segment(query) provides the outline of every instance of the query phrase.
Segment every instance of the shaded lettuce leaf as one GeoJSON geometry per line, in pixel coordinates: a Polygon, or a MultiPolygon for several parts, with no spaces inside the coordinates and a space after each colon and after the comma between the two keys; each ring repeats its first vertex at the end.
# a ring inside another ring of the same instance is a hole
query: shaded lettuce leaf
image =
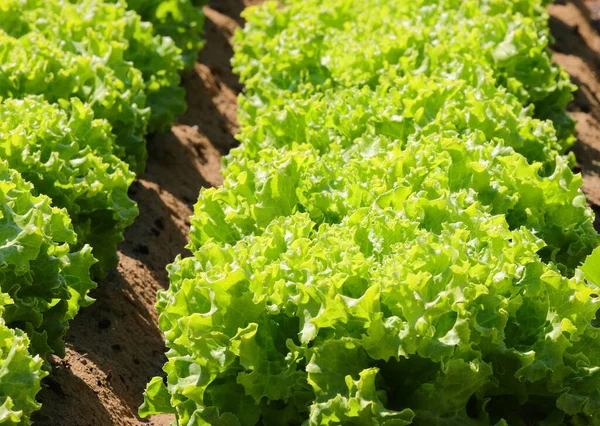
{"type": "Polygon", "coordinates": [[[92,255],[91,246],[85,245],[78,251],[71,251],[70,246],[76,246],[77,238],[66,211],[52,206],[50,199],[45,196],[35,196],[32,185],[24,181],[16,171],[10,169],[3,160],[0,164],[0,232],[2,244],[0,248],[0,289],[11,297],[12,303],[6,306],[2,317],[9,327],[26,331],[31,342],[31,352],[43,356],[53,353],[64,357],[65,350],[62,338],[68,327],[68,323],[81,307],[89,306],[94,301],[87,295],[96,285],[90,278],[90,269],[96,261],[92,255]]]}
{"type": "Polygon", "coordinates": [[[127,191],[135,177],[126,164],[111,154],[114,138],[106,121],[94,119],[93,111],[75,98],[61,109],[47,103],[40,97],[29,97],[22,100],[7,99],[0,104],[0,155],[10,167],[19,171],[23,177],[34,185],[36,192],[50,196],[55,206],[67,209],[78,237],[78,248],[90,243],[99,262],[95,269],[97,275],[104,275],[107,270],[118,265],[117,246],[122,240],[125,228],[132,224],[138,213],[137,206],[128,196],[127,191]]]}
{"type": "Polygon", "coordinates": [[[587,258],[585,263],[580,269],[586,274],[587,278],[597,286],[600,287],[600,249],[597,249],[587,258]]]}

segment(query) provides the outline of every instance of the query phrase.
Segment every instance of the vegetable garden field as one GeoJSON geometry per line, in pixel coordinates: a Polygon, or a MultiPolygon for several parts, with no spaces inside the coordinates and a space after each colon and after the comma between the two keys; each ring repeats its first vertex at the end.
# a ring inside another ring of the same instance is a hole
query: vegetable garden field
{"type": "Polygon", "coordinates": [[[342,0],[77,0],[1,0],[0,9],[0,279],[0,425],[312,426],[327,425],[439,425],[506,426],[600,425],[600,2],[593,0],[372,0],[361,2],[342,0]]]}

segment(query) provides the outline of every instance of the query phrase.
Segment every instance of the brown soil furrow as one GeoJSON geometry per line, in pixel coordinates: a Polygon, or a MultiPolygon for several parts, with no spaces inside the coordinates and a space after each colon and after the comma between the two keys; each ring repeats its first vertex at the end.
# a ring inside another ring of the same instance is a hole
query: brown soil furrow
{"type": "Polygon", "coordinates": [[[574,0],[572,1],[558,1],[548,8],[551,14],[550,25],[555,41],[552,47],[554,54],[553,59],[567,71],[579,89],[575,94],[575,99],[568,108],[577,122],[577,142],[573,148],[584,180],[583,189],[592,207],[597,213],[596,228],[600,230],[600,65],[600,0],[574,0]]]}

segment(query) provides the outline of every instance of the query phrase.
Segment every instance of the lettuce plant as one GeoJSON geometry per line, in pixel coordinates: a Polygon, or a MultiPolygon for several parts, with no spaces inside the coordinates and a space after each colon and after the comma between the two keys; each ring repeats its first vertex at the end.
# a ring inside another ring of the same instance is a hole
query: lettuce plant
{"type": "Polygon", "coordinates": [[[266,106],[277,109],[283,100],[292,96],[302,97],[329,87],[375,87],[387,84],[402,75],[436,75],[482,82],[493,81],[502,86],[524,103],[535,105],[537,117],[553,119],[561,137],[568,137],[573,124],[565,113],[573,88],[566,73],[552,63],[547,48],[549,33],[546,23],[547,15],[537,0],[513,2],[506,0],[446,0],[442,1],[420,0],[402,3],[392,0],[356,3],[327,0],[302,1],[288,0],[286,8],[278,8],[277,2],[268,2],[264,7],[248,9],[244,16],[247,21],[246,31],[237,38],[237,49],[233,64],[245,84],[247,94],[258,96],[266,106]]]}
{"type": "Polygon", "coordinates": [[[494,214],[503,214],[512,228],[527,227],[546,242],[546,246],[539,254],[546,260],[553,260],[563,272],[573,271],[600,242],[600,238],[593,227],[593,216],[580,189],[582,182],[581,176],[573,174],[561,157],[556,156],[552,176],[540,177],[540,163],[528,164],[524,158],[502,143],[489,143],[481,132],[475,132],[469,137],[459,137],[453,131],[412,140],[403,148],[385,136],[367,137],[360,141],[367,153],[333,151],[321,156],[305,145],[289,150],[263,149],[257,161],[241,159],[228,164],[223,187],[208,189],[201,193],[192,221],[191,246],[194,250],[211,240],[232,244],[247,235],[262,233],[272,220],[299,212],[307,212],[315,223],[338,223],[356,210],[364,207],[377,209],[390,203],[399,207],[412,192],[433,201],[446,191],[471,190],[478,201],[494,214]]]}
{"type": "MultiPolygon", "coordinates": [[[[53,353],[63,357],[65,352],[63,338],[70,320],[74,318],[80,308],[90,305],[92,301],[88,294],[95,284],[90,278],[90,268],[96,261],[92,255],[91,246],[85,245],[78,251],[71,250],[77,243],[77,238],[66,211],[53,206],[49,197],[35,195],[33,185],[25,181],[18,172],[9,168],[5,161],[0,161],[0,234],[2,238],[0,248],[0,291],[8,295],[13,301],[3,307],[1,330],[4,325],[25,331],[31,344],[31,352],[43,356],[53,353]]],[[[26,341],[21,332],[16,332],[17,340],[26,341]]],[[[10,333],[0,331],[7,339],[11,339],[10,333]]],[[[2,394],[2,380],[0,380],[0,397],[2,394]]]]}
{"type": "Polygon", "coordinates": [[[0,29],[0,98],[22,98],[29,95],[42,95],[49,103],[63,103],[75,97],[91,106],[96,118],[106,119],[111,125],[116,137],[114,148],[114,154],[128,162],[135,171],[142,170],[147,155],[144,137],[150,112],[146,105],[145,85],[141,72],[123,59],[123,48],[117,44],[105,46],[106,50],[102,57],[76,53],[65,49],[66,44],[34,30],[20,37],[13,37],[0,29]]]}
{"type": "Polygon", "coordinates": [[[360,209],[339,224],[317,226],[304,212],[275,219],[260,236],[247,236],[232,246],[209,242],[196,251],[193,258],[179,259],[171,268],[171,289],[159,294],[160,324],[169,343],[166,387],[159,377],[150,383],[143,412],[177,412],[178,424],[264,424],[272,425],[407,424],[525,424],[544,420],[557,425],[574,418],[597,419],[596,405],[598,331],[592,324],[598,307],[593,295],[597,288],[585,282],[581,273],[569,280],[536,256],[544,243],[524,228],[511,231],[504,217],[490,215],[465,192],[432,201],[413,195],[400,208],[360,209]],[[520,408],[508,416],[503,408],[509,402],[520,408]]]}
{"type": "Polygon", "coordinates": [[[138,215],[137,205],[128,197],[127,191],[135,177],[126,164],[111,153],[114,138],[107,121],[94,119],[93,111],[76,98],[70,103],[63,103],[64,109],[49,104],[39,97],[29,97],[22,100],[7,99],[0,104],[0,157],[6,160],[10,167],[20,171],[21,175],[33,184],[36,192],[49,196],[57,207],[65,208],[69,214],[78,237],[78,248],[89,243],[93,248],[95,257],[100,261],[95,268],[98,275],[103,275],[106,270],[117,265],[117,246],[122,240],[124,231],[138,215]]]}
{"type": "Polygon", "coordinates": [[[418,75],[398,78],[391,83],[372,89],[368,87],[328,89],[302,99],[286,97],[279,102],[280,110],[265,106],[255,94],[241,97],[241,120],[244,124],[238,137],[243,145],[232,152],[233,159],[239,156],[254,157],[263,149],[269,147],[281,148],[297,143],[309,143],[323,153],[335,150],[354,150],[363,148],[353,146],[366,137],[377,134],[405,143],[411,138],[449,131],[467,135],[476,132],[482,132],[488,140],[501,139],[530,162],[549,163],[547,172],[551,172],[556,155],[570,147],[573,138],[559,139],[554,128],[550,122],[533,118],[533,106],[524,107],[516,97],[495,86],[493,80],[481,83],[453,78],[429,77],[418,75]]]}

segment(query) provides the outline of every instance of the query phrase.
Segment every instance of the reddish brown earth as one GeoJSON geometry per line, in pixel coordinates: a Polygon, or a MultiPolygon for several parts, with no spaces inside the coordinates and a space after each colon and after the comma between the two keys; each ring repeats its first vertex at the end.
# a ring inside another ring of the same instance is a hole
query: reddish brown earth
{"type": "MultiPolygon", "coordinates": [[[[73,323],[67,338],[69,352],[64,360],[56,359],[52,374],[40,396],[43,407],[34,420],[36,425],[67,426],[149,425],[165,426],[173,419],[163,415],[142,422],[136,415],[145,385],[152,376],[159,374],[165,360],[163,340],[156,324],[157,315],[153,307],[156,291],[169,285],[165,268],[179,253],[184,253],[193,205],[201,188],[221,184],[220,164],[222,155],[235,145],[237,96],[241,87],[229,64],[232,55],[231,38],[236,28],[244,24],[239,14],[247,5],[261,0],[214,0],[206,10],[206,45],[200,54],[194,69],[185,75],[183,83],[187,91],[188,110],[168,135],[155,136],[149,143],[150,158],[147,170],[131,188],[131,195],[140,205],[140,216],[126,234],[126,240],[120,247],[121,265],[99,287],[94,296],[97,300],[93,306],[83,310],[73,323]]],[[[600,1],[578,1],[561,1],[551,7],[551,27],[556,40],[553,46],[556,61],[566,69],[580,88],[569,110],[577,120],[578,142],[574,149],[585,180],[584,191],[600,217],[600,35],[600,1]]]]}
{"type": "Polygon", "coordinates": [[[600,0],[578,0],[566,1],[558,1],[549,7],[551,16],[550,25],[555,41],[552,47],[554,51],[554,60],[570,74],[572,80],[579,88],[569,108],[570,113],[577,121],[577,142],[573,149],[576,155],[579,169],[584,177],[584,190],[592,207],[596,213],[596,228],[600,230],[600,0]]]}

